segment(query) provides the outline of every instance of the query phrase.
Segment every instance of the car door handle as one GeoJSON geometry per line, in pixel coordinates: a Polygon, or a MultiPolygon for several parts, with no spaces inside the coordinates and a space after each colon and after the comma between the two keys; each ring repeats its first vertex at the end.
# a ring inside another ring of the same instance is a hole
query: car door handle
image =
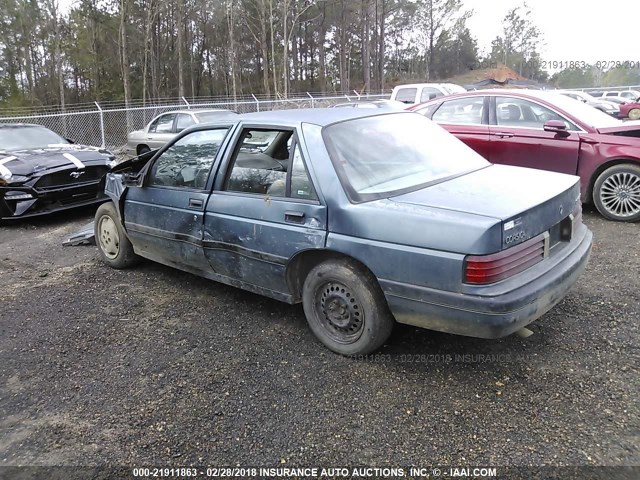
{"type": "Polygon", "coordinates": [[[514,135],[513,133],[503,132],[499,132],[497,133],[493,134],[499,138],[510,138],[514,137],[514,135]]]}
{"type": "Polygon", "coordinates": [[[305,214],[304,212],[296,211],[286,211],[285,214],[285,220],[286,222],[295,223],[303,223],[304,221],[305,214]]]}
{"type": "Polygon", "coordinates": [[[189,208],[202,208],[204,204],[202,199],[189,198],[189,208]]]}

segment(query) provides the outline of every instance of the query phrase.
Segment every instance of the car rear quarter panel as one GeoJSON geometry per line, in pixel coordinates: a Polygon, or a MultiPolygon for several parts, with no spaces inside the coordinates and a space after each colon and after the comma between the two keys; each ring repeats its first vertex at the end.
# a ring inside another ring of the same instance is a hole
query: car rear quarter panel
{"type": "Polygon", "coordinates": [[[353,205],[348,199],[332,164],[321,135],[321,128],[313,125],[305,125],[303,129],[305,140],[312,162],[313,175],[319,184],[322,196],[328,208],[328,234],[326,248],[353,258],[365,265],[380,280],[398,281],[458,292],[461,286],[464,255],[470,253],[483,253],[501,243],[501,224],[499,219],[434,208],[401,204],[385,199],[353,205]]]}
{"type": "Polygon", "coordinates": [[[490,250],[491,246],[500,245],[501,237],[500,220],[439,209],[395,203],[387,199],[355,205],[347,205],[330,213],[329,231],[327,249],[340,252],[356,259],[368,267],[381,282],[392,281],[452,291],[460,291],[462,279],[464,257],[467,253],[479,250],[490,250]]]}

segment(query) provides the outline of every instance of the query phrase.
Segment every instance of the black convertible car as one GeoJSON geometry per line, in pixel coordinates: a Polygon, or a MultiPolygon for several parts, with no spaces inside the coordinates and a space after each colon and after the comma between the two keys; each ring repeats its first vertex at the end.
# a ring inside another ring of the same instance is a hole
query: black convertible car
{"type": "Polygon", "coordinates": [[[108,170],[115,165],[115,157],[109,151],[94,147],[74,144],[42,126],[23,124],[0,124],[0,219],[33,216],[85,205],[102,202],[106,199],[102,190],[101,181],[108,170]]]}

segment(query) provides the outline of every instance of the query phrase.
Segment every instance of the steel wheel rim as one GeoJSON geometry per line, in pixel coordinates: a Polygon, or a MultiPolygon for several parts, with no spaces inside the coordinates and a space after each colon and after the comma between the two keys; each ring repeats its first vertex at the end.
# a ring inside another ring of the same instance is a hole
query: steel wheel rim
{"type": "Polygon", "coordinates": [[[628,115],[631,120],[636,120],[640,119],[640,109],[632,109],[629,113],[628,115]]]}
{"type": "Polygon", "coordinates": [[[316,317],[323,329],[332,340],[341,344],[351,344],[358,340],[362,335],[364,328],[365,315],[360,303],[352,291],[346,286],[338,282],[329,282],[321,285],[316,291],[314,306],[316,317]]]}
{"type": "Polygon", "coordinates": [[[600,200],[605,209],[610,213],[616,216],[624,218],[631,217],[640,213],[640,176],[634,173],[626,172],[620,172],[607,177],[601,186],[599,194],[600,200]]]}
{"type": "Polygon", "coordinates": [[[119,252],[120,241],[117,227],[111,216],[105,215],[99,219],[98,226],[98,241],[101,249],[107,258],[113,260],[118,256],[119,252]]]}

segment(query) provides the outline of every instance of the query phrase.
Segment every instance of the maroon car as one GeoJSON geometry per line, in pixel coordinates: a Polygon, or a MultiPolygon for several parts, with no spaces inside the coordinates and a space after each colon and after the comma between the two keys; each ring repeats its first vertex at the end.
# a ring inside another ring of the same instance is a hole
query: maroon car
{"type": "Polygon", "coordinates": [[[491,162],[561,172],[580,176],[583,203],[594,203],[599,212],[608,219],[631,222],[640,220],[640,122],[623,122],[579,101],[548,91],[518,90],[482,90],[443,97],[409,108],[430,118],[452,133],[491,162]]]}
{"type": "Polygon", "coordinates": [[[636,120],[640,119],[640,98],[633,102],[628,102],[620,105],[620,109],[619,118],[628,118],[632,120],[636,120]]]}

